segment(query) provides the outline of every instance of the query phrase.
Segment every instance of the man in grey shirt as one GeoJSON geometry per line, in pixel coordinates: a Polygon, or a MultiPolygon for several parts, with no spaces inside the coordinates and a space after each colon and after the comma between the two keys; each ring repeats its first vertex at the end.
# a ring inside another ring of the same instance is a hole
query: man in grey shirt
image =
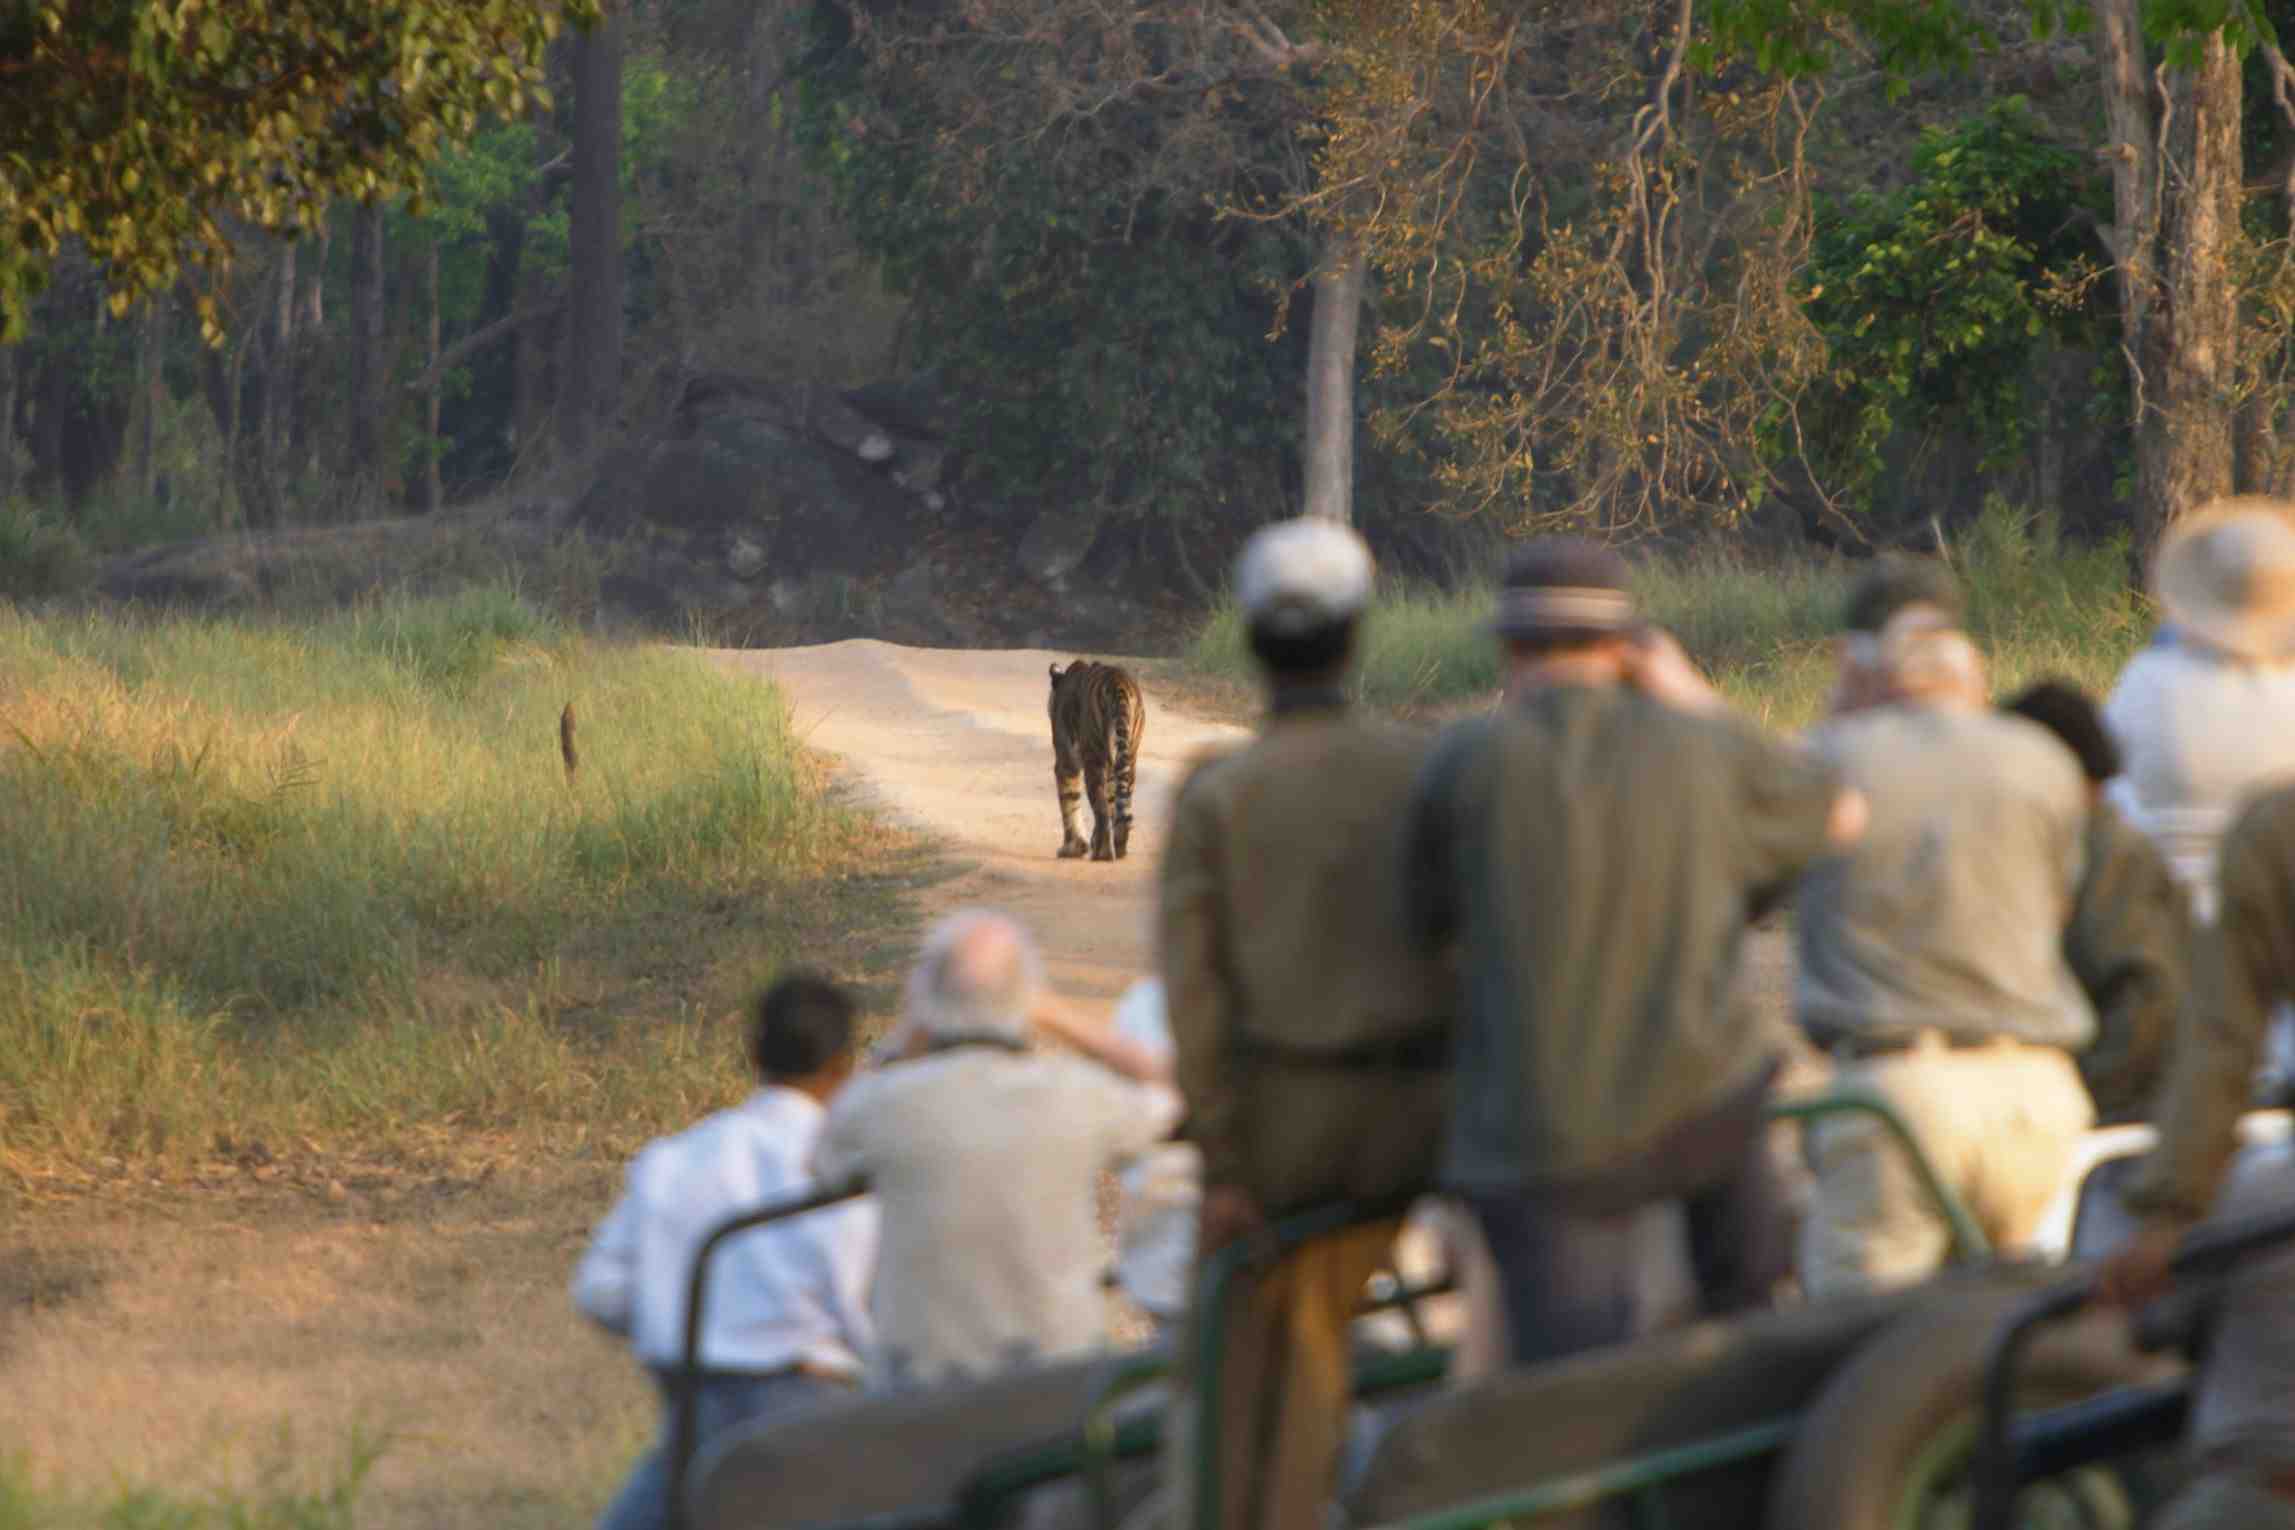
{"type": "MultiPolygon", "coordinates": [[[[1934,1166],[2001,1246],[2028,1242],[2095,1112],[2071,1056],[2094,1038],[2093,1010],[2063,956],[2089,802],[2077,760],[2036,723],[1987,710],[1982,663],[1971,642],[1934,609],[1910,608],[1889,622],[1875,648],[1882,703],[1831,719],[1811,733],[1810,748],[1866,796],[1870,826],[1853,853],[1818,865],[1800,885],[1796,1014],[1813,1043],[1834,1055],[1842,1086],[1879,1096],[1902,1115],[1934,1166]]],[[[1802,1232],[1801,1282],[1818,1299],[1915,1281],[1933,1272],[1949,1250],[1949,1232],[1896,1143],[1868,1116],[1821,1120],[1809,1134],[1816,1193],[1802,1232]]]]}

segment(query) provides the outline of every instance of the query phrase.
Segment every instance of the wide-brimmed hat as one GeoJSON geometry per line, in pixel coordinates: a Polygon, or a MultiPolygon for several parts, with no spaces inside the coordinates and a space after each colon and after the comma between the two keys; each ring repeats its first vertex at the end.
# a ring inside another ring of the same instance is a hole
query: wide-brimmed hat
{"type": "Polygon", "coordinates": [[[2261,496],[2242,496],[2215,501],[2178,519],[2169,527],[2153,564],[2152,593],[2178,632],[2242,658],[2295,657],[2295,503],[2261,496]]]}
{"type": "Polygon", "coordinates": [[[1490,629],[1502,639],[1564,642],[1587,642],[1639,632],[1643,622],[1630,588],[1630,567],[1617,552],[1599,543],[1574,537],[1549,537],[1527,543],[1510,556],[1490,629]]]}

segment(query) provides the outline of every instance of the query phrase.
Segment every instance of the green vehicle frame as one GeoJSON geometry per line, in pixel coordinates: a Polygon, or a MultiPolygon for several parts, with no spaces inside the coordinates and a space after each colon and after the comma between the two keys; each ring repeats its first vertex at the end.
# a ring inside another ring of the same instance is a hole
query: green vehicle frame
{"type": "MultiPolygon", "coordinates": [[[[1025,1448],[992,1454],[978,1463],[949,1497],[929,1508],[845,1522],[833,1530],[1003,1530],[1023,1496],[1050,1483],[1081,1482],[1096,1530],[1116,1530],[1115,1469],[1159,1452],[1163,1417],[1122,1407],[1136,1392],[1170,1378],[1175,1360],[1169,1351],[1149,1350],[1115,1358],[1072,1430],[1025,1448]]],[[[1487,1530],[1623,1499],[1636,1525],[1662,1527],[1667,1523],[1663,1489],[1704,1473],[1773,1457],[1792,1442],[1801,1418],[1791,1412],[1757,1419],[1671,1446],[1630,1454],[1385,1525],[1381,1530],[1487,1530]]],[[[1196,1309],[1203,1316],[1189,1334],[1203,1438],[1218,1438],[1217,1403],[1226,1332],[1242,1279],[1255,1264],[1356,1223],[1396,1215],[1401,1205],[1323,1205],[1279,1220],[1267,1238],[1222,1250],[1202,1264],[1196,1309]]],[[[667,1504],[672,1530],[726,1530],[718,1525],[691,1526],[689,1484],[696,1456],[697,1383],[715,1375],[697,1359],[711,1257],[732,1237],[862,1195],[867,1187],[856,1182],[731,1217],[707,1233],[690,1268],[682,1362],[673,1376],[667,1504]]],[[[1986,1261],[1993,1252],[1977,1220],[1925,1157],[1904,1120],[1881,1099],[1861,1093],[1837,1092],[1778,1102],[1769,1112],[1771,1120],[1801,1124],[1844,1113],[1870,1115],[1897,1143],[1950,1231],[1955,1262],[1986,1261]]],[[[1978,1447],[1983,1491],[2031,1478],[2047,1462],[2072,1459],[2059,1437],[2086,1434],[2079,1414],[2051,1418],[2034,1438],[2048,1443],[2010,1446],[2007,1380],[1986,1393],[1992,1406],[1978,1447]]],[[[1423,1342],[1414,1348],[1367,1358],[1355,1370],[1354,1395],[1365,1400],[1436,1383],[1448,1372],[1448,1350],[1423,1342]]],[[[1221,1530],[1218,1452],[1201,1451],[1188,1474],[1192,1530],[1221,1530]]],[[[1374,1305],[1405,1310],[1443,1287],[1392,1289],[1374,1305]]],[[[2068,1311],[2059,1295],[2049,1319],[2068,1311]]]]}

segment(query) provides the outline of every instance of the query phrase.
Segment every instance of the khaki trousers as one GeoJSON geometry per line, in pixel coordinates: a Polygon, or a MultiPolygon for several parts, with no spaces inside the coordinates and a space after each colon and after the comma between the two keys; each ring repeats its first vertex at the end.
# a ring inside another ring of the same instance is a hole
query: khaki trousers
{"type": "MultiPolygon", "coordinates": [[[[1353,1350],[1349,1330],[1368,1283],[1389,1261],[1403,1222],[1394,1219],[1344,1231],[1306,1245],[1247,1281],[1245,1290],[1231,1304],[1220,1375],[1220,1439],[1210,1443],[1220,1461],[1219,1530],[1323,1530],[1350,1421],[1353,1350]]],[[[1194,1530],[1196,1442],[1204,1425],[1192,1374],[1172,1413],[1180,1426],[1167,1440],[1164,1456],[1171,1526],[1194,1530]]],[[[1183,1362],[1193,1371],[1193,1340],[1184,1338],[1183,1362]]]]}
{"type": "MultiPolygon", "coordinates": [[[[1835,1081],[1844,1090],[1875,1094],[1898,1111],[1946,1186],[1960,1196],[1997,1249],[2007,1253],[2028,1244],[2069,1171],[2078,1140],[2094,1120],[2094,1106],[2072,1060],[2063,1050],[2005,1040],[1955,1050],[1931,1034],[1910,1050],[1843,1064],[1835,1081]]],[[[1922,1187],[1900,1143],[1875,1118],[1859,1114],[1823,1118],[1811,1124],[1807,1140],[1815,1187],[1800,1241],[1800,1278],[1809,1298],[1823,1300],[1913,1283],[1937,1271],[1950,1251],[1950,1229],[1922,1187]]]]}

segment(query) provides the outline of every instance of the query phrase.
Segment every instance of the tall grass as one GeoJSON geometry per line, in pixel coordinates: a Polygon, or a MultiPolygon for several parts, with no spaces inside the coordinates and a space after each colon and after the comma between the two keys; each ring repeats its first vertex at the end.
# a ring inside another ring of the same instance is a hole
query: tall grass
{"type": "MultiPolygon", "coordinates": [[[[2048,517],[2023,515],[1995,499],[1951,552],[1967,600],[1970,626],[1989,654],[1996,686],[2004,692],[2043,675],[2063,675],[2100,692],[2145,639],[2151,622],[2144,600],[2126,587],[2126,551],[2118,542],[2086,547],[2066,544],[2048,517]]],[[[1816,718],[1831,682],[1831,649],[1854,566],[1840,561],[1759,562],[1710,551],[1686,558],[1648,560],[1636,566],[1637,599],[1652,618],[1674,632],[1737,705],[1779,728],[1798,727],[1816,718]]],[[[1353,683],[1359,700],[1406,712],[1486,696],[1500,685],[1498,655],[1485,630],[1493,599],[1487,585],[1447,591],[1405,585],[1383,589],[1366,624],[1363,653],[1353,683]]],[[[1251,680],[1241,614],[1227,601],[1209,616],[1187,652],[1191,668],[1235,682],[1251,680]]]]}
{"type": "Polygon", "coordinates": [[[297,1468],[289,1433],[282,1431],[280,1459],[268,1464],[253,1491],[219,1491],[193,1496],[179,1485],[122,1487],[97,1500],[61,1498],[35,1484],[27,1462],[0,1454],[0,1530],[248,1530],[352,1530],[357,1518],[356,1507],[369,1474],[384,1452],[382,1444],[355,1431],[340,1462],[316,1485],[301,1481],[312,1474],[297,1468]]]}
{"type": "Polygon", "coordinates": [[[451,1126],[648,1124],[686,1109],[726,1071],[730,1050],[695,1039],[706,1005],[730,1003],[726,973],[755,974],[803,936],[789,917],[807,886],[850,861],[867,828],[827,800],[770,689],[712,672],[687,653],[584,642],[509,592],[478,589],[447,600],[380,599],[309,627],[80,615],[35,619],[0,604],[0,1162],[177,1156],[250,1135],[335,1134],[374,1144],[451,1126]],[[570,781],[559,760],[559,709],[574,704],[581,768],[570,781]],[[619,1019],[684,1022],[625,1035],[619,1019]]]}

